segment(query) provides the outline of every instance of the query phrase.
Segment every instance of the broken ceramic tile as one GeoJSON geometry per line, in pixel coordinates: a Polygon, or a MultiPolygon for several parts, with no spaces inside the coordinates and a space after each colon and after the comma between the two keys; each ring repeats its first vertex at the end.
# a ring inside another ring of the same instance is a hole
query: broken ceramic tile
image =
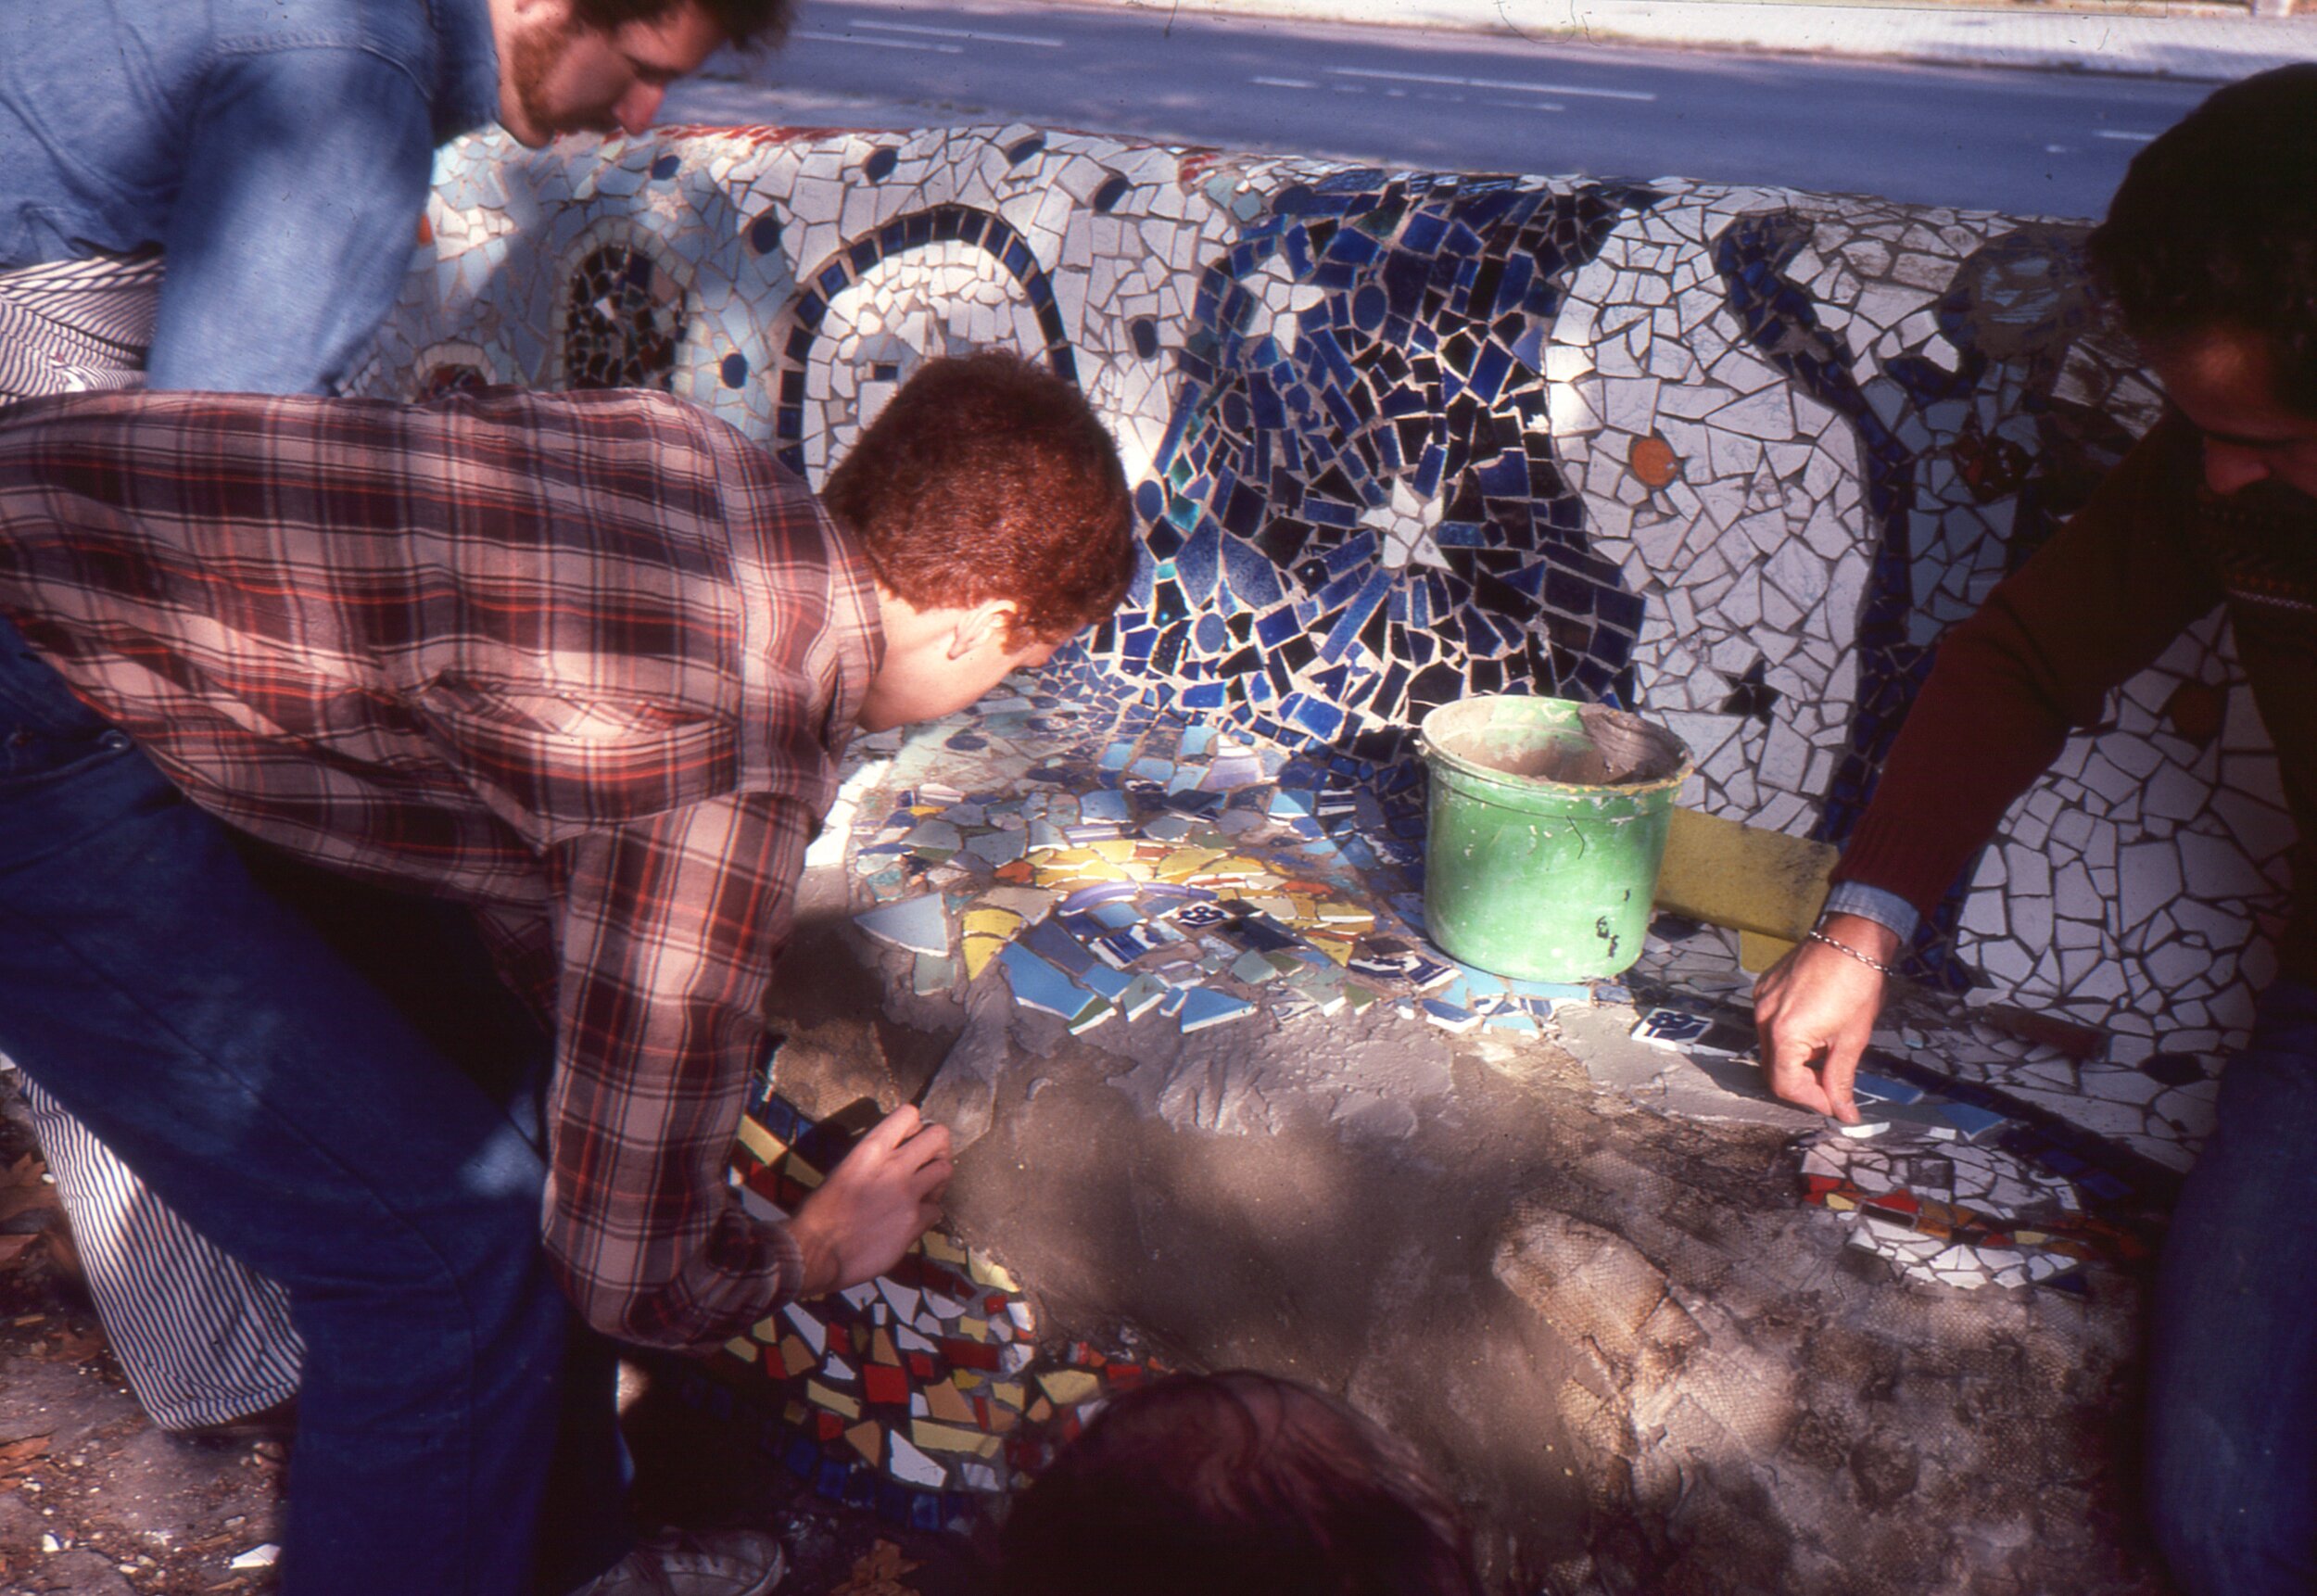
{"type": "Polygon", "coordinates": [[[938,892],[883,905],[853,917],[855,924],[869,934],[891,944],[916,953],[940,956],[948,954],[951,948],[948,918],[943,897],[938,892]]]}
{"type": "Polygon", "coordinates": [[[1015,943],[1006,945],[997,959],[1005,969],[1017,1003],[1069,1020],[1076,1018],[1093,996],[1060,969],[1020,944],[1015,943]]]}
{"type": "Polygon", "coordinates": [[[1182,1032],[1188,1034],[1247,1017],[1258,1011],[1256,1004],[1205,987],[1183,989],[1183,999],[1179,1012],[1182,1032]]]}

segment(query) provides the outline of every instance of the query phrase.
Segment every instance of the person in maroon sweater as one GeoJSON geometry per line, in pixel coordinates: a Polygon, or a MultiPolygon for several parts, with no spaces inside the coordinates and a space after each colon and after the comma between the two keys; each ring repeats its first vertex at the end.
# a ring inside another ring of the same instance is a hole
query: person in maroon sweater
{"type": "Polygon", "coordinates": [[[2246,678],[2275,746],[2297,829],[2294,913],[2250,1040],[2223,1073],[2217,1128],[2184,1191],[2159,1272],[2151,1339],[2147,1511],[2176,1578],[2194,1596],[2317,1591],[2317,906],[2313,906],[2317,804],[2317,63],[2280,69],[2223,88],[2138,156],[2088,247],[2093,268],[2166,387],[2170,413],[2121,462],[2070,523],[1947,635],[1841,864],[1819,928],[1757,985],[1756,1018],[1770,1089],[1785,1100],[1855,1123],[1852,1083],[1893,963],[1918,925],[2075,728],[2095,725],[2108,691],[2149,665],[2187,624],[2224,605],[2246,678]]]}

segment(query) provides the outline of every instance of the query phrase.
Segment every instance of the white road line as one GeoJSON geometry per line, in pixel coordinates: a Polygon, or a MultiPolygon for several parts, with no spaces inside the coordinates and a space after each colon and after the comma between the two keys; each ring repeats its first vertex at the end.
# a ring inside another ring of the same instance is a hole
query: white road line
{"type": "Polygon", "coordinates": [[[1419,82],[1447,86],[1541,93],[1578,97],[1601,98],[1640,102],[1654,102],[1659,96],[1653,92],[1598,88],[1551,83],[1459,77],[1374,69],[1327,68],[1325,73],[1335,76],[1419,82]]]}
{"type": "Polygon", "coordinates": [[[1066,42],[1051,38],[858,19],[851,25],[863,29],[899,33],[957,39],[974,42],[1002,44],[1049,49],[1067,48],[1066,42]]]}
{"type": "Polygon", "coordinates": [[[2104,139],[2145,144],[2151,142],[2160,135],[2155,133],[2119,130],[2099,129],[2095,131],[2095,136],[2104,139]]]}
{"type": "Polygon", "coordinates": [[[802,30],[795,30],[789,36],[795,39],[861,46],[956,55],[965,53],[962,45],[860,37],[850,34],[802,30]]]}
{"type": "Polygon", "coordinates": [[[1539,113],[1564,113],[1567,108],[1561,104],[1540,101],[1518,101],[1500,99],[1482,99],[1479,104],[1495,108],[1513,108],[1539,113]]]}
{"type": "Polygon", "coordinates": [[[1311,81],[1278,77],[1258,76],[1250,79],[1250,82],[1257,85],[1303,90],[1315,90],[1321,86],[1311,81]]]}

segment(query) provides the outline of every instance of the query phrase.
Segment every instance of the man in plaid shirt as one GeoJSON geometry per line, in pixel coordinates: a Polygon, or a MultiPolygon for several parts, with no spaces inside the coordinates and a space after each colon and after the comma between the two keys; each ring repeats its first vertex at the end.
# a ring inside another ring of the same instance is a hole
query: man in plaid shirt
{"type": "MultiPolygon", "coordinates": [[[[842,1287],[886,1269],[931,1219],[949,1165],[946,1134],[900,1110],[781,1228],[749,1217],[722,1176],[746,1089],[768,1041],[760,1008],[806,846],[851,732],[956,710],[1115,606],[1132,566],[1127,491],[1110,440],[1072,387],[1008,356],[931,363],[900,393],[815,499],[741,436],[665,395],[497,393],[430,405],[172,394],[36,400],[0,416],[0,607],[21,629],[0,642],[0,1045],[215,1240],[285,1284],[308,1349],[284,1591],[514,1590],[528,1579],[529,1534],[555,1430],[563,1290],[598,1332],[665,1348],[710,1349],[794,1295],[842,1287]],[[508,976],[552,1028],[543,1161],[506,1112],[252,884],[209,817],[335,870],[470,905],[508,976]]],[[[582,1390],[564,1431],[611,1425],[608,1390],[582,1390]]]]}
{"type": "MultiPolygon", "coordinates": [[[[435,147],[496,120],[515,142],[538,147],[563,133],[644,131],[671,83],[726,40],[775,42],[790,24],[793,0],[207,0],[184,6],[61,0],[11,8],[0,76],[0,400],[138,386],[207,391],[329,393],[342,386],[399,292],[429,186],[435,147]]],[[[131,1390],[158,1425],[181,1432],[276,1425],[297,1389],[301,1351],[282,1293],[186,1228],[85,1128],[30,1082],[25,1105],[75,1235],[85,1282],[131,1390]]]]}

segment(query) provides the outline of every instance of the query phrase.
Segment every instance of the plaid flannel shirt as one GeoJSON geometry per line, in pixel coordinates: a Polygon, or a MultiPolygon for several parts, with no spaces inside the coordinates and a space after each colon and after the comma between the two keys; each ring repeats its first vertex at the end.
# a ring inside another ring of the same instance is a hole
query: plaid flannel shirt
{"type": "Polygon", "coordinates": [[[425,404],[191,394],[72,396],[0,411],[0,605],[78,692],[132,735],[193,801],[245,831],[325,866],[470,903],[555,1028],[545,1243],[580,1309],[601,1328],[646,1344],[709,1348],[792,1294],[801,1265],[791,1239],[743,1211],[724,1173],[749,1084],[768,1040],[760,1010],[772,965],[790,931],[793,888],[883,642],[867,568],[802,485],[741,436],[677,399],[652,394],[499,392],[425,404]]]}

